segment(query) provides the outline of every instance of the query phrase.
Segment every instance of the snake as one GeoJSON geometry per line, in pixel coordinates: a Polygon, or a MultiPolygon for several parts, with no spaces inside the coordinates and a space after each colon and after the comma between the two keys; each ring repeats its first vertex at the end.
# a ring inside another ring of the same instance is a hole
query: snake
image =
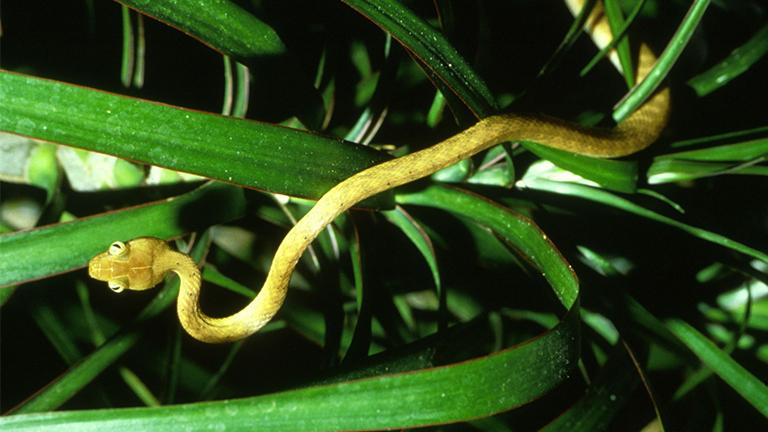
{"type": "MultiPolygon", "coordinates": [[[[588,128],[552,117],[511,113],[493,115],[480,120],[472,126],[430,147],[372,166],[349,177],[328,190],[316,203],[288,232],[278,247],[262,288],[253,300],[240,310],[226,317],[211,317],[202,311],[199,304],[201,277],[197,264],[186,254],[174,250],[163,240],[146,236],[126,242],[114,241],[106,251],[89,260],[88,271],[92,278],[103,281],[114,291],[149,289],[160,283],[168,272],[176,273],[181,280],[177,303],[177,313],[182,326],[194,339],[209,343],[224,343],[243,339],[258,331],[273,318],[284,303],[292,274],[303,253],[324,228],[339,215],[366,198],[424,177],[500,143],[524,140],[582,155],[604,158],[622,157],[641,151],[656,141],[666,124],[670,105],[669,89],[665,87],[658,90],[627,118],[612,128],[588,128]]],[[[612,40],[610,30],[599,3],[591,12],[584,26],[598,46],[604,46],[612,40]]],[[[644,42],[639,47],[636,75],[638,82],[646,77],[656,61],[656,56],[644,42]]],[[[580,10],[585,0],[565,0],[572,12],[580,10]]]]}

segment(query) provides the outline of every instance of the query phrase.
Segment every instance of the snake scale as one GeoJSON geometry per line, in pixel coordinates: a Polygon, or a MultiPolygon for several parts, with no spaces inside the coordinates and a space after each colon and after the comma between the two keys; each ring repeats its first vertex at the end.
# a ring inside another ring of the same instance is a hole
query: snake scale
{"type": "MultiPolygon", "coordinates": [[[[292,272],[303,253],[320,232],[340,214],[359,202],[378,193],[422,178],[497,144],[508,141],[530,140],[551,147],[579,154],[598,157],[620,157],[635,153],[647,147],[657,139],[666,124],[669,108],[669,89],[663,88],[657,92],[629,117],[612,129],[586,128],[559,119],[536,115],[504,114],[491,116],[481,120],[473,126],[430,147],[371,167],[340,182],[319,199],[313,208],[291,229],[278,247],[264,285],[258,294],[247,306],[230,316],[219,318],[209,317],[199,307],[201,276],[195,262],[186,255],[171,249],[165,241],[153,238],[139,238],[126,243],[115,241],[106,252],[95,256],[89,263],[90,277],[107,282],[114,291],[148,289],[161,282],[167,272],[174,272],[180,277],[181,285],[177,305],[177,312],[182,325],[191,336],[203,342],[220,343],[242,339],[256,332],[272,319],[284,302],[292,272]]],[[[587,29],[599,47],[610,42],[611,34],[600,7],[595,7],[587,21],[587,29]]],[[[657,60],[649,46],[641,44],[639,48],[637,78],[642,81],[657,60]]],[[[584,0],[565,0],[573,12],[583,7],[584,0]]]]}

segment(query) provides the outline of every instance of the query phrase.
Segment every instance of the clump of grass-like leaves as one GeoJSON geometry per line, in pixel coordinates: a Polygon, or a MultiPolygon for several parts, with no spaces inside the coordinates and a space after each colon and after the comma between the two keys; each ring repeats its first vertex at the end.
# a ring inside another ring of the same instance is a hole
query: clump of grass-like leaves
{"type": "Polygon", "coordinates": [[[1,430],[351,430],[398,429],[449,424],[481,430],[591,430],[609,429],[732,430],[764,423],[768,412],[768,238],[766,234],[768,127],[760,102],[766,99],[766,10],[758,0],[727,2],[605,1],[611,25],[628,36],[614,45],[628,71],[639,39],[664,54],[647,84],[628,92],[631,76],[619,76],[580,33],[580,24],[557,2],[412,2],[361,0],[326,2],[134,1],[108,2],[17,2],[3,7],[0,85],[0,300],[1,308],[0,394],[1,430]],[[246,341],[216,346],[199,343],[181,331],[173,307],[179,283],[173,276],[158,290],[117,295],[88,277],[82,266],[113,242],[148,235],[172,240],[203,265],[203,309],[218,316],[241,308],[259,289],[277,244],[288,229],[331,186],[366,167],[435,143],[498,111],[543,112],[594,126],[622,119],[660,84],[673,89],[673,117],[661,140],[645,152],[617,161],[596,160],[549,149],[532,142],[508,143],[436,173],[433,177],[371,198],[337,220],[307,251],[292,280],[288,300],[274,322],[246,341]]]}

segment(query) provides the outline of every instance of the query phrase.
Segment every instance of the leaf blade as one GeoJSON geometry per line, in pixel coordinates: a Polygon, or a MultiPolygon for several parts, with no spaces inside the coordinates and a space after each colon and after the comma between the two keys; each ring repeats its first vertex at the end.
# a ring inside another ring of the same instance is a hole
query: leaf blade
{"type": "Polygon", "coordinates": [[[386,155],[364,146],[355,145],[346,141],[286,127],[189,110],[0,70],[0,97],[4,102],[0,107],[0,130],[116,156],[122,158],[195,174],[247,187],[295,196],[318,198],[335,184],[361,170],[388,159],[386,155]]]}

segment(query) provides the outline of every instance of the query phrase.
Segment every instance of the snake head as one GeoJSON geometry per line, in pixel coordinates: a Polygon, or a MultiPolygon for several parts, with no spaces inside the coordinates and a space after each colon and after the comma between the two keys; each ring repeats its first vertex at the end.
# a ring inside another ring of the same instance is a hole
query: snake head
{"type": "Polygon", "coordinates": [[[113,242],[106,251],[89,260],[88,271],[90,277],[107,283],[109,288],[115,292],[121,292],[127,289],[134,290],[144,290],[155,286],[162,278],[162,272],[157,272],[154,265],[154,258],[157,253],[168,249],[167,244],[162,240],[151,238],[139,238],[126,243],[119,241],[113,242]]]}

